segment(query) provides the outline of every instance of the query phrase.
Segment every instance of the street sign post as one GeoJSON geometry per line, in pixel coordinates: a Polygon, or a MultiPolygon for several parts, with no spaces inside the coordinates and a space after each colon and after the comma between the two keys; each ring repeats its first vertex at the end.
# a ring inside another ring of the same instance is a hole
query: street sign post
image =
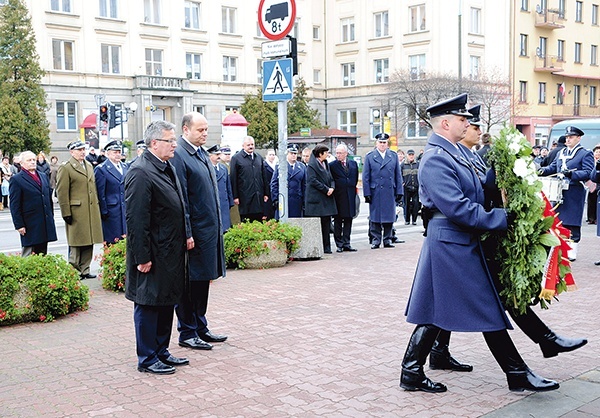
{"type": "Polygon", "coordinates": [[[284,38],[292,29],[294,25],[296,16],[296,7],[295,0],[261,0],[258,9],[258,21],[261,31],[268,39],[277,40],[284,38]]]}

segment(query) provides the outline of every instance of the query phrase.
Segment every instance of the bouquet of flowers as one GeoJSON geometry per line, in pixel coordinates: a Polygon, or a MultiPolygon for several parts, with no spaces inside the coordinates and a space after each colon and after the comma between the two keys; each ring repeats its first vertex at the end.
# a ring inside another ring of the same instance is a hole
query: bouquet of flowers
{"type": "Polygon", "coordinates": [[[497,258],[501,266],[499,278],[504,288],[501,295],[508,305],[516,311],[524,312],[527,306],[539,301],[543,309],[547,308],[553,297],[569,288],[575,287],[567,254],[569,247],[565,240],[569,237],[569,232],[561,223],[542,191],[542,183],[538,179],[531,154],[532,147],[523,135],[514,128],[505,126],[494,141],[488,156],[488,160],[496,172],[496,182],[503,195],[506,210],[516,215],[515,222],[499,241],[497,258]]]}

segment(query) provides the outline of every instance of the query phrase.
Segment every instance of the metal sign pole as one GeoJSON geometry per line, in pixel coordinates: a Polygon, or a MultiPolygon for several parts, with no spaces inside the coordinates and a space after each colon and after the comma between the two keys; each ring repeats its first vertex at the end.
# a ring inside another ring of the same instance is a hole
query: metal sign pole
{"type": "Polygon", "coordinates": [[[287,151],[287,100],[278,101],[278,145],[279,167],[279,193],[278,200],[279,218],[281,222],[286,222],[288,218],[288,186],[287,182],[288,176],[287,151]]]}

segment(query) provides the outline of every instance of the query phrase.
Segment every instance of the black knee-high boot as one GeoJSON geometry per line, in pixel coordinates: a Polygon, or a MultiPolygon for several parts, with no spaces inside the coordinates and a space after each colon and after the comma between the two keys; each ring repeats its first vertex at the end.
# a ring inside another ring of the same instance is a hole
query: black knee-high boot
{"type": "Polygon", "coordinates": [[[549,380],[537,375],[532,371],[528,367],[518,352],[506,330],[491,332],[484,332],[483,334],[486,342],[491,352],[506,375],[509,388],[512,391],[521,391],[525,390],[538,391],[547,391],[556,389],[560,386],[556,381],[549,380]]]}
{"type": "Polygon", "coordinates": [[[441,329],[432,348],[429,358],[429,365],[431,369],[439,369],[465,372],[469,372],[473,370],[472,365],[461,363],[454,358],[452,356],[449,351],[449,345],[451,333],[452,332],[441,329]]]}
{"type": "Polygon", "coordinates": [[[547,358],[557,356],[559,353],[572,351],[581,347],[587,344],[587,339],[580,338],[576,339],[565,338],[558,335],[548,328],[544,322],[540,319],[530,307],[527,307],[525,314],[516,313],[509,309],[508,311],[514,321],[521,330],[534,342],[540,345],[544,357],[547,358]]]}
{"type": "Polygon", "coordinates": [[[400,386],[404,389],[410,391],[422,391],[435,393],[440,392],[444,392],[448,389],[441,383],[433,382],[425,376],[423,369],[426,359],[429,354],[440,329],[433,325],[418,325],[413,332],[409,341],[407,349],[402,362],[402,372],[400,382],[400,386]]]}

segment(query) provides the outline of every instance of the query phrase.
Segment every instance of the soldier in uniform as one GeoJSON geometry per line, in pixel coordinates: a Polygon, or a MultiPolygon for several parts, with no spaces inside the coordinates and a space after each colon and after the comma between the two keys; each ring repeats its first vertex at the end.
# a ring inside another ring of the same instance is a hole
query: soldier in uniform
{"type": "Polygon", "coordinates": [[[212,145],[207,151],[215,172],[218,189],[221,219],[222,223],[222,232],[224,233],[231,227],[230,208],[234,206],[233,198],[229,176],[229,173],[226,166],[220,162],[220,156],[222,155],[221,148],[217,145],[212,145]]]}
{"type": "Polygon", "coordinates": [[[553,161],[546,167],[540,168],[538,173],[542,176],[557,174],[568,183],[568,189],[563,190],[562,201],[557,210],[559,218],[565,227],[571,231],[572,249],[568,253],[569,260],[574,261],[577,256],[577,249],[581,236],[581,227],[586,195],[584,183],[589,180],[594,164],[594,158],[592,152],[582,147],[580,141],[585,132],[574,126],[567,126],[565,134],[566,147],[561,150],[553,161]]]}
{"type": "MultiPolygon", "coordinates": [[[[299,218],[303,216],[304,201],[306,174],[306,166],[302,163],[297,161],[298,147],[292,144],[287,147],[288,180],[287,178],[288,192],[287,213],[289,218],[299,218]]],[[[272,201],[276,204],[279,199],[279,164],[275,169],[270,183],[271,197],[272,201]]],[[[280,215],[276,211],[276,218],[278,219],[280,215]]]]}

